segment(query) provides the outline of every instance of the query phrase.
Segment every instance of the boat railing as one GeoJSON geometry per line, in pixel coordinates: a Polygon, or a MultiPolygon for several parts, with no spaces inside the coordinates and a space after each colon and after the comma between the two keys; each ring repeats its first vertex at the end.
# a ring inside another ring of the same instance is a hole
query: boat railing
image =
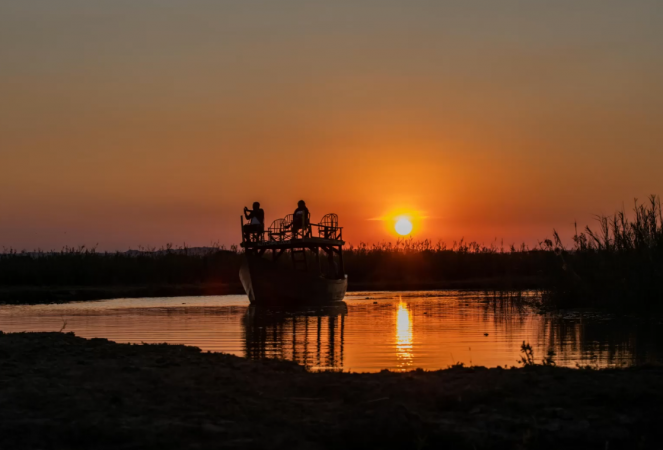
{"type": "Polygon", "coordinates": [[[285,240],[285,236],[287,232],[285,225],[285,220],[282,218],[273,221],[269,227],[266,233],[267,234],[266,239],[268,241],[281,241],[285,240]]]}
{"type": "Polygon", "coordinates": [[[324,216],[319,224],[314,224],[318,229],[318,236],[325,239],[336,240],[342,240],[342,229],[338,225],[338,215],[331,213],[324,216]]]}
{"type": "Polygon", "coordinates": [[[304,217],[304,222],[302,227],[293,227],[293,215],[290,214],[282,218],[274,220],[267,230],[261,232],[249,233],[243,234],[243,242],[252,242],[256,243],[265,242],[283,242],[310,237],[315,234],[320,238],[331,240],[342,240],[342,227],[338,227],[338,216],[335,214],[328,214],[323,217],[320,223],[308,223],[308,218],[304,217]],[[316,234],[312,231],[316,229],[316,234]]]}

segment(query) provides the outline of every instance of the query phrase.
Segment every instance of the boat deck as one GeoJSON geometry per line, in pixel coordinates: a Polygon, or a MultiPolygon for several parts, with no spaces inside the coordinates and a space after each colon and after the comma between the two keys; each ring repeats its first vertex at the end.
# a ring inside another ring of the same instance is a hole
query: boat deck
{"type": "Polygon", "coordinates": [[[286,249],[293,248],[316,247],[342,247],[345,243],[343,240],[329,239],[318,237],[306,237],[297,239],[281,240],[248,241],[246,241],[240,244],[243,248],[260,249],[286,249]]]}
{"type": "Polygon", "coordinates": [[[344,270],[342,228],[338,226],[338,217],[334,214],[326,214],[318,225],[309,223],[306,215],[296,222],[291,215],[275,220],[265,231],[263,227],[250,227],[241,217],[242,229],[242,240],[241,247],[245,249],[239,275],[240,279],[252,305],[272,307],[325,305],[342,301],[347,289],[347,277],[344,270]],[[284,254],[290,256],[291,266],[276,263],[284,254]]]}

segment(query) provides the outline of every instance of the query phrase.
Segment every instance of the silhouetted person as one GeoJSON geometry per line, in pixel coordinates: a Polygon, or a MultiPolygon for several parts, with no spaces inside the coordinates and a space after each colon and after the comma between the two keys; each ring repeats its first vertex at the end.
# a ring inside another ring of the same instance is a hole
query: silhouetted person
{"type": "Polygon", "coordinates": [[[253,210],[250,210],[246,207],[244,207],[244,214],[246,219],[250,221],[249,224],[243,225],[243,229],[245,236],[245,240],[249,240],[251,234],[258,233],[263,233],[264,229],[264,210],[260,206],[260,202],[253,202],[253,210]]]}
{"type": "Polygon", "coordinates": [[[303,200],[298,201],[298,207],[293,214],[293,220],[292,224],[293,230],[293,238],[299,230],[304,230],[305,233],[308,224],[310,224],[310,213],[303,200]]]}

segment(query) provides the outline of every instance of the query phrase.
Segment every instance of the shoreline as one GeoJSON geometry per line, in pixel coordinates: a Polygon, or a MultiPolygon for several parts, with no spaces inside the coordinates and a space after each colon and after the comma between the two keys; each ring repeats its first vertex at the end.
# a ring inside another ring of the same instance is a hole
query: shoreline
{"type": "MultiPolygon", "coordinates": [[[[78,301],[104,300],[118,298],[140,298],[194,296],[227,295],[241,295],[245,293],[240,282],[232,283],[175,284],[107,286],[0,286],[0,303],[5,305],[64,303],[78,301]]],[[[506,279],[502,278],[482,278],[476,279],[445,281],[397,281],[349,282],[348,292],[377,291],[387,290],[398,291],[459,289],[476,290],[525,290],[542,288],[541,279],[533,278],[506,279]]]]}
{"type": "Polygon", "coordinates": [[[41,448],[217,448],[330,448],[447,448],[470,449],[521,448],[658,448],[663,432],[658,424],[663,414],[663,367],[655,366],[597,370],[573,369],[539,366],[509,369],[474,367],[458,367],[437,371],[387,372],[367,374],[330,372],[312,373],[295,363],[279,360],[254,361],[221,353],[203,353],[197,348],[178,345],[141,345],[119,344],[103,339],[84,339],[69,333],[22,333],[0,334],[0,448],[41,448]]]}

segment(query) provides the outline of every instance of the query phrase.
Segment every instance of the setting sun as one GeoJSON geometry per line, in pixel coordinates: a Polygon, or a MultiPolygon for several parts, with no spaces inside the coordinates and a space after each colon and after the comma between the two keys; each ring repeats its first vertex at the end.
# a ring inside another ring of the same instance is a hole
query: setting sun
{"type": "Polygon", "coordinates": [[[402,236],[408,235],[412,232],[413,226],[411,222],[408,218],[401,218],[396,222],[395,227],[395,229],[398,234],[402,236]]]}

